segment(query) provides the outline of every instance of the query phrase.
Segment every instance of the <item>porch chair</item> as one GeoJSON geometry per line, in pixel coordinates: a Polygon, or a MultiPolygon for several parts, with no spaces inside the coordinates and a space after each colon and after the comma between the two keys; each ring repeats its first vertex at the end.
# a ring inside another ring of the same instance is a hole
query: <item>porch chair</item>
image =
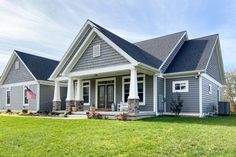
{"type": "Polygon", "coordinates": [[[126,103],[120,102],[117,106],[117,110],[121,112],[128,112],[128,104],[126,103]]]}

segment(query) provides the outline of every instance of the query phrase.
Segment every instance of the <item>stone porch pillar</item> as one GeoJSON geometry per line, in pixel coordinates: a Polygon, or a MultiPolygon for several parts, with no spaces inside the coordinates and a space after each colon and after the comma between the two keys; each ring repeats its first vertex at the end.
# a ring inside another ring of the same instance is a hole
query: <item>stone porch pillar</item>
{"type": "Polygon", "coordinates": [[[132,69],[131,67],[130,83],[130,87],[128,101],[128,113],[130,114],[134,114],[134,115],[139,113],[139,102],[138,89],[137,74],[137,70],[134,66],[132,69]]]}
{"type": "Polygon", "coordinates": [[[54,91],[53,106],[52,110],[55,111],[61,110],[61,105],[60,90],[60,82],[59,81],[55,81],[54,91]]]}
{"type": "Polygon", "coordinates": [[[76,97],[75,98],[75,102],[77,107],[79,111],[83,111],[84,109],[84,105],[83,94],[83,90],[82,79],[78,78],[77,81],[77,88],[76,86],[77,90],[76,97]]]}
{"type": "Polygon", "coordinates": [[[69,78],[68,79],[67,93],[66,104],[66,111],[71,111],[71,106],[74,105],[74,82],[72,78],[71,77],[69,78]]]}

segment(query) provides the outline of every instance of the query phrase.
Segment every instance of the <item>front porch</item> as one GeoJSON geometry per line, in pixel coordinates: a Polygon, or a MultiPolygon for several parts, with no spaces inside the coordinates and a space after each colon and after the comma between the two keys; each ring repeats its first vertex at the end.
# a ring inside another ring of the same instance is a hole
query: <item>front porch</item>
{"type": "Polygon", "coordinates": [[[153,79],[154,75],[149,72],[142,69],[131,66],[126,66],[130,68],[122,69],[110,68],[114,71],[107,72],[101,69],[97,70],[95,74],[90,73],[83,74],[84,72],[80,73],[78,72],[69,75],[71,76],[64,80],[55,80],[55,84],[53,104],[53,111],[59,112],[60,110],[73,111],[72,113],[75,115],[86,115],[86,111],[91,111],[91,108],[104,116],[113,117],[121,113],[126,113],[135,117],[151,116],[155,115],[154,97],[153,88],[154,83],[153,79]],[[67,82],[67,89],[66,104],[64,108],[62,107],[61,102],[62,102],[60,94],[60,81],[67,82]]]}

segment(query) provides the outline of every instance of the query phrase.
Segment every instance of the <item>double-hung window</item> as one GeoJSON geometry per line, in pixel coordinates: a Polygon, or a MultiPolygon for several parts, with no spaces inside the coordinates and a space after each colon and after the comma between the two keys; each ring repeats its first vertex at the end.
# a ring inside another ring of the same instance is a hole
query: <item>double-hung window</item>
{"type": "Polygon", "coordinates": [[[189,90],[189,84],[188,80],[184,80],[186,81],[173,81],[172,84],[173,82],[172,87],[172,91],[173,93],[180,92],[188,92],[189,90]]]}
{"type": "MultiPolygon", "coordinates": [[[[145,75],[138,75],[137,79],[138,83],[138,88],[139,104],[141,105],[145,105],[145,75]]],[[[128,101],[130,86],[130,77],[128,76],[124,77],[123,78],[123,94],[122,99],[124,103],[127,103],[128,101]]]]}
{"type": "Polygon", "coordinates": [[[11,102],[11,90],[12,89],[8,88],[6,90],[6,106],[10,106],[11,102]]]}

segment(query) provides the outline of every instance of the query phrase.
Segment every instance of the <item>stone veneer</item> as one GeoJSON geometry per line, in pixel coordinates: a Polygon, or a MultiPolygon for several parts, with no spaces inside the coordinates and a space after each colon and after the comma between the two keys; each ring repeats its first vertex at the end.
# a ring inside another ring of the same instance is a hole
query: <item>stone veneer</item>
{"type": "Polygon", "coordinates": [[[71,109],[72,105],[75,105],[75,101],[73,100],[69,100],[71,101],[66,101],[66,111],[71,112],[71,109]]]}
{"type": "Polygon", "coordinates": [[[52,110],[55,111],[61,110],[61,101],[53,101],[53,106],[52,110]]]}
{"type": "Polygon", "coordinates": [[[80,111],[84,111],[84,101],[75,101],[75,104],[79,112],[80,111]]]}
{"type": "Polygon", "coordinates": [[[139,113],[139,100],[137,99],[128,99],[128,114],[133,115],[135,115],[139,113]]]}

